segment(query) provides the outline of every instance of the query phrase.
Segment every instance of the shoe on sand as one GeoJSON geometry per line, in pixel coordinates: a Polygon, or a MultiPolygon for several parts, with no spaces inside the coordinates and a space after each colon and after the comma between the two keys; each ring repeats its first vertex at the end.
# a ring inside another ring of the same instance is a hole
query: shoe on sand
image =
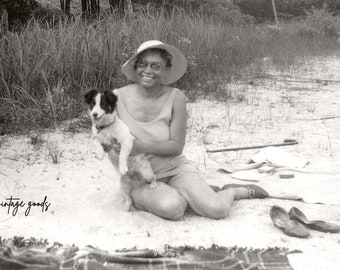
{"type": "Polygon", "coordinates": [[[319,220],[315,220],[309,221],[305,215],[302,211],[295,207],[292,207],[289,212],[289,217],[293,220],[295,220],[299,222],[312,229],[317,230],[323,232],[336,233],[340,231],[340,226],[336,224],[319,220]]]}
{"type": "Polygon", "coordinates": [[[270,217],[272,220],[275,226],[282,230],[285,234],[291,236],[301,238],[305,238],[309,236],[310,235],[309,233],[303,225],[295,220],[290,219],[288,212],[280,206],[275,205],[271,207],[270,212],[270,217]]]}
{"type": "Polygon", "coordinates": [[[227,184],[223,186],[221,190],[222,190],[230,188],[238,188],[240,187],[248,189],[248,197],[249,199],[258,198],[263,199],[268,197],[269,196],[268,192],[261,187],[256,185],[250,184],[245,185],[233,183],[229,184],[227,184]]]}

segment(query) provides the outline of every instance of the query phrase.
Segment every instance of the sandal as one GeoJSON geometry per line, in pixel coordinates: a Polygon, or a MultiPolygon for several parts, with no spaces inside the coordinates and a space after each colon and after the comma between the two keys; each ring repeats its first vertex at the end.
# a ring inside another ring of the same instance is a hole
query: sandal
{"type": "Polygon", "coordinates": [[[248,198],[251,199],[256,198],[263,199],[268,197],[269,196],[268,192],[261,187],[256,185],[251,184],[245,185],[233,183],[231,184],[227,184],[223,186],[221,190],[222,190],[230,188],[240,188],[238,187],[246,188],[248,191],[248,198]]]}
{"type": "Polygon", "coordinates": [[[305,215],[302,211],[295,207],[292,207],[289,212],[289,214],[290,218],[299,222],[312,229],[317,230],[323,232],[336,233],[340,231],[340,226],[336,224],[323,221],[319,220],[315,220],[309,221],[305,215]]]}
{"type": "Polygon", "coordinates": [[[301,238],[305,238],[309,236],[310,234],[303,225],[295,220],[290,219],[288,212],[286,210],[279,206],[276,205],[271,207],[270,212],[270,217],[272,220],[275,226],[282,230],[285,234],[291,236],[301,238]]]}

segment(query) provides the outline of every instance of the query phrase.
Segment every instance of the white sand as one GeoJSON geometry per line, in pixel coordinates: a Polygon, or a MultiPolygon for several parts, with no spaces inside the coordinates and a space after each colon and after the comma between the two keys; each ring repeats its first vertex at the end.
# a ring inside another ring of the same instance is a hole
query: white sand
{"type": "MultiPolygon", "coordinates": [[[[189,214],[185,215],[184,219],[176,222],[164,220],[148,213],[139,211],[126,212],[120,211],[121,201],[117,185],[117,175],[106,158],[101,159],[101,152],[94,146],[89,132],[74,134],[60,130],[42,134],[44,141],[41,145],[32,145],[30,136],[4,136],[0,138],[0,203],[10,197],[20,198],[25,204],[14,217],[5,207],[0,207],[0,229],[4,238],[19,236],[41,238],[47,238],[50,242],[57,241],[64,244],[75,244],[81,246],[89,244],[108,251],[123,248],[152,248],[162,250],[165,244],[174,246],[187,245],[208,247],[213,244],[254,248],[279,247],[286,247],[292,250],[300,250],[304,253],[291,255],[290,260],[295,269],[340,269],[340,234],[328,234],[312,230],[309,239],[300,239],[287,236],[274,226],[269,216],[270,206],[277,204],[288,210],[293,206],[299,207],[310,219],[321,219],[340,224],[340,205],[308,204],[301,202],[271,199],[259,200],[244,200],[236,202],[228,218],[221,220],[213,220],[189,214]],[[32,207],[28,217],[24,214],[29,201],[41,202],[46,195],[50,205],[46,212],[42,207],[32,207]],[[51,144],[56,145],[63,151],[58,164],[52,164],[48,149],[51,144]]],[[[340,92],[338,91],[340,83],[315,81],[319,79],[324,80],[340,81],[340,60],[331,58],[320,59],[312,64],[293,72],[295,81],[304,78],[314,79],[307,82],[279,82],[278,79],[291,79],[272,72],[275,76],[275,80],[266,80],[250,85],[228,84],[234,96],[243,96],[247,99],[240,103],[233,101],[224,103],[204,100],[188,106],[189,116],[188,139],[185,154],[197,163],[202,174],[211,174],[222,162],[231,161],[245,162],[256,150],[251,150],[210,154],[205,153],[207,148],[243,146],[282,142],[286,138],[299,140],[299,145],[284,147],[287,151],[304,157],[311,161],[310,169],[323,169],[335,176],[339,175],[340,137],[339,139],[340,118],[324,120],[311,120],[327,117],[339,116],[340,92]]],[[[294,180],[287,180],[287,186],[310,181],[315,175],[296,173],[294,180]]],[[[220,186],[232,180],[229,175],[219,178],[212,178],[209,182],[220,186]]],[[[278,192],[284,188],[282,184],[277,186],[278,192]]],[[[271,188],[275,190],[275,182],[271,182],[271,188]]],[[[277,179],[273,176],[267,182],[277,179]]]]}

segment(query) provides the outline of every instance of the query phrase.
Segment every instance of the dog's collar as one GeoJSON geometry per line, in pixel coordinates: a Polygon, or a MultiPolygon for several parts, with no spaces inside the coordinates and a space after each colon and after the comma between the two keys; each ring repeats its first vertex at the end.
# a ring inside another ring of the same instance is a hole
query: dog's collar
{"type": "Polygon", "coordinates": [[[111,125],[114,121],[113,122],[105,125],[95,125],[96,129],[100,131],[101,130],[111,125]]]}
{"type": "Polygon", "coordinates": [[[101,125],[95,125],[96,129],[99,131],[103,129],[108,126],[110,125],[99,126],[101,125]]]}
{"type": "Polygon", "coordinates": [[[96,124],[95,126],[98,131],[99,131],[111,125],[115,122],[115,119],[113,119],[113,120],[108,123],[107,123],[104,125],[96,124]]]}

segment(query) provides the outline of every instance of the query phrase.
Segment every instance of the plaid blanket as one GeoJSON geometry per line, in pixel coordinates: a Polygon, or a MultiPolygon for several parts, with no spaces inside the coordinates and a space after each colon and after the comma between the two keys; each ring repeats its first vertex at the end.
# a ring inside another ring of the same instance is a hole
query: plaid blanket
{"type": "Polygon", "coordinates": [[[90,246],[79,248],[75,246],[65,246],[59,243],[55,243],[50,246],[46,240],[26,239],[19,237],[14,237],[13,239],[3,240],[0,239],[0,269],[13,270],[21,269],[34,270],[80,270],[84,269],[91,270],[136,269],[209,269],[250,270],[264,270],[268,269],[277,270],[292,270],[287,257],[288,250],[277,248],[261,249],[227,248],[214,245],[209,248],[194,248],[186,246],[182,247],[175,247],[165,246],[164,251],[160,252],[148,249],[140,250],[135,249],[115,251],[110,253],[90,246]]]}

